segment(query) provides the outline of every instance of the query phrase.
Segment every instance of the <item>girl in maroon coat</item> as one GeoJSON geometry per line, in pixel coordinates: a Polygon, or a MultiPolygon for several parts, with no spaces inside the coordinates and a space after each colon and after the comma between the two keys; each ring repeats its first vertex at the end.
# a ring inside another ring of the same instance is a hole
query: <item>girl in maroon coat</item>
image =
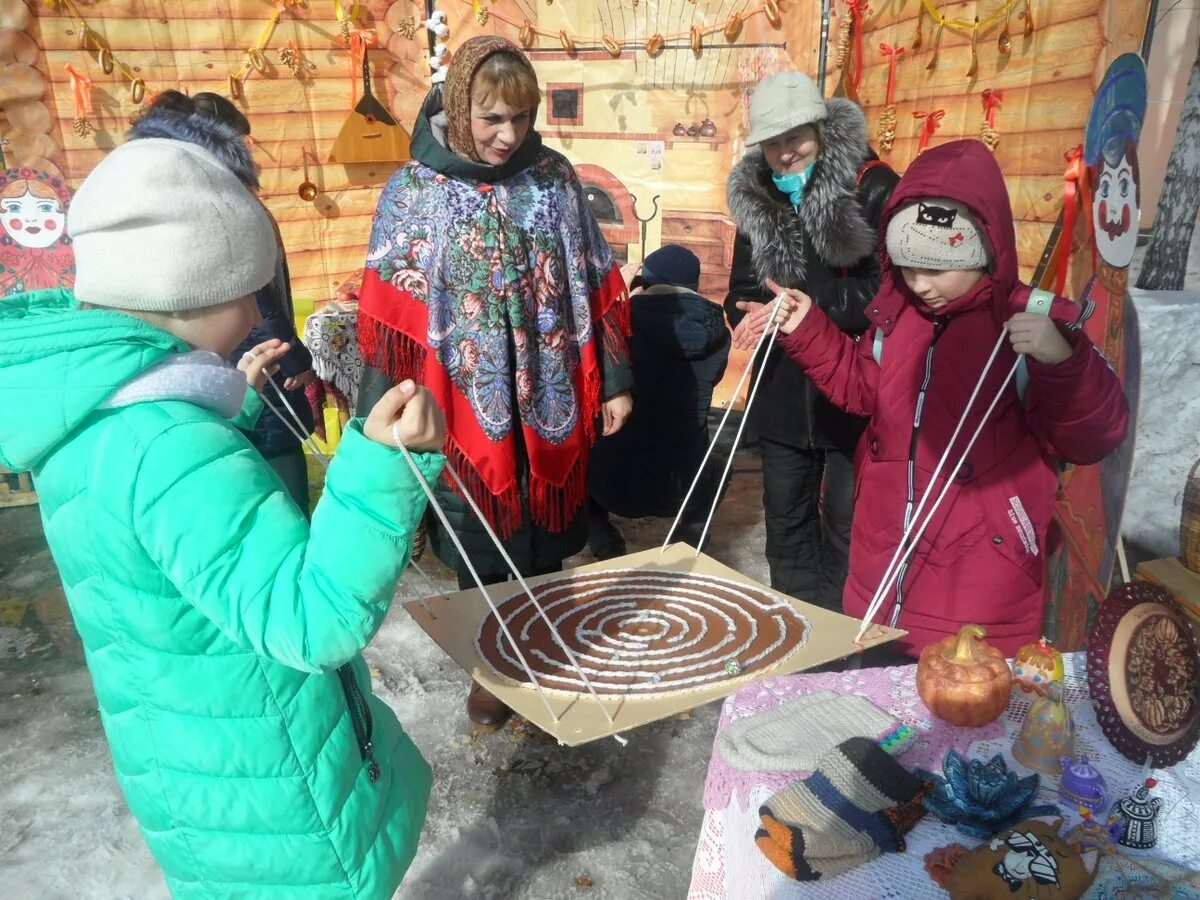
{"type": "MultiPolygon", "coordinates": [[[[1054,506],[1058,463],[1094,464],[1118,446],[1128,426],[1128,410],[1118,378],[1080,328],[1091,309],[1054,296],[1046,314],[1029,311],[1032,289],[1019,281],[1014,225],[1005,182],[992,154],[977,140],[945,144],[921,154],[901,180],[885,209],[880,231],[886,236],[881,287],[867,311],[873,328],[858,341],[842,333],[802,291],[787,290],[781,305],[783,348],[836,406],[871,419],[857,449],[850,570],[843,600],[847,615],[863,616],[904,534],[907,519],[917,517],[914,535],[949,477],[953,482],[874,620],[906,629],[910,637],[898,647],[915,655],[926,643],[952,633],[965,623],[983,624],[993,642],[1008,655],[1039,635],[1042,622],[1045,537],[1054,506]],[[915,513],[1005,325],[1008,332],[919,518],[915,513]],[[956,474],[952,469],[1019,355],[1025,358],[956,474]]],[[[770,316],[769,305],[757,314],[759,334],[770,316]]]]}

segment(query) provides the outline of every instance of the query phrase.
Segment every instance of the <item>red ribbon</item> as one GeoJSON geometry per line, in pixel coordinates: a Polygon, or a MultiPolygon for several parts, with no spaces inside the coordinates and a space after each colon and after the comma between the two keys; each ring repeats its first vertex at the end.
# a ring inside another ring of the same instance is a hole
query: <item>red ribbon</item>
{"type": "Polygon", "coordinates": [[[912,115],[914,119],[924,119],[925,121],[920,137],[918,149],[918,155],[926,149],[930,137],[940,126],[941,121],[945,114],[945,109],[939,109],[928,112],[922,111],[914,111],[912,115]]]}
{"type": "Polygon", "coordinates": [[[92,115],[93,111],[91,96],[93,81],[86,75],[80,73],[69,63],[65,68],[71,79],[76,118],[81,118],[92,115]]]}
{"type": "Polygon", "coordinates": [[[894,95],[894,86],[895,76],[898,60],[906,51],[904,46],[898,46],[894,47],[886,43],[881,43],[880,50],[889,60],[888,78],[887,83],[885,105],[889,106],[893,105],[894,95]]]}
{"type": "Polygon", "coordinates": [[[368,47],[377,46],[378,40],[375,30],[357,29],[351,31],[349,35],[349,48],[351,91],[350,105],[353,109],[357,95],[356,84],[363,65],[368,47]]]}
{"type": "Polygon", "coordinates": [[[995,130],[995,121],[997,112],[1003,100],[1003,92],[998,90],[987,89],[982,92],[982,101],[985,117],[987,122],[988,128],[995,130]]]}
{"type": "Polygon", "coordinates": [[[862,20],[868,9],[868,0],[848,0],[848,11],[854,19],[855,47],[855,69],[852,82],[856,96],[863,72],[863,33],[862,20]]]}
{"type": "MultiPolygon", "coordinates": [[[[1068,165],[1064,173],[1064,204],[1063,231],[1060,236],[1057,252],[1055,283],[1055,293],[1063,295],[1069,263],[1069,257],[1073,239],[1077,210],[1080,200],[1086,198],[1087,188],[1087,168],[1083,155],[1083,149],[1080,145],[1063,155],[1068,165]]],[[[1087,223],[1090,229],[1090,218],[1087,223]]]]}

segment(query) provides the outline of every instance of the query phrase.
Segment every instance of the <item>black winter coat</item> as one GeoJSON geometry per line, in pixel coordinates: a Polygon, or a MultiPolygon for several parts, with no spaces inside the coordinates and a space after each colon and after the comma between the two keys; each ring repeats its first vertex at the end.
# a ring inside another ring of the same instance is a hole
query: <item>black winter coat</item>
{"type": "MultiPolygon", "coordinates": [[[[800,211],[773,185],[772,174],[760,148],[751,149],[734,168],[728,183],[728,204],[737,228],[729,290],[723,307],[734,328],[746,314],[734,306],[738,300],[769,301],[774,297],[765,284],[766,279],[805,291],[843,331],[856,336],[869,327],[864,310],[878,288],[880,273],[877,251],[880,243],[879,224],[884,205],[900,177],[888,166],[881,163],[867,145],[865,118],[860,108],[848,100],[827,100],[828,117],[822,127],[821,148],[800,211]]],[[[755,435],[799,448],[853,450],[867,420],[839,411],[815,389],[802,370],[775,346],[767,358],[762,382],[747,424],[755,435]]]]}
{"type": "MultiPolygon", "coordinates": [[[[244,353],[261,342],[274,338],[290,343],[292,348],[279,360],[280,370],[272,379],[300,420],[305,435],[313,432],[314,414],[303,389],[288,391],[283,389],[284,379],[311,370],[313,363],[312,356],[297,335],[287,264],[283,246],[279,241],[276,275],[270,283],[255,293],[255,297],[262,320],[229,358],[235,366],[244,353]]],[[[248,437],[264,457],[271,458],[296,450],[302,444],[271,409],[264,408],[248,437]]],[[[299,431],[299,426],[283,406],[278,393],[268,385],[263,392],[264,404],[269,403],[287,418],[292,427],[299,431]]]]}
{"type": "Polygon", "coordinates": [[[631,297],[632,335],[628,344],[637,382],[633,389],[633,412],[623,428],[615,435],[599,438],[590,462],[589,483],[592,496],[607,510],[623,517],[675,516],[709,444],[708,415],[715,386],[723,376],[732,342],[720,306],[689,290],[660,284],[631,297]]]}

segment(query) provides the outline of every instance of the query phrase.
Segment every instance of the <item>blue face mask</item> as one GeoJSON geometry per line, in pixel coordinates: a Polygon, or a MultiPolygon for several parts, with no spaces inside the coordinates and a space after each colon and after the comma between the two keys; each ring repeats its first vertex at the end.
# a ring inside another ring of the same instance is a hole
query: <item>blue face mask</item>
{"type": "Polygon", "coordinates": [[[792,205],[798,209],[803,201],[804,193],[812,175],[815,164],[815,161],[800,173],[793,173],[783,174],[773,173],[773,180],[775,185],[782,193],[787,194],[792,205]]]}

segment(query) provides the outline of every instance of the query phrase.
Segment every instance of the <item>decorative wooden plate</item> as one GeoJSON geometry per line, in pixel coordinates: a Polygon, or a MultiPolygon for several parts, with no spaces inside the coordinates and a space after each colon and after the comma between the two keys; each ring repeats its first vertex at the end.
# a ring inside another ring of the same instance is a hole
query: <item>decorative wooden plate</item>
{"type": "Polygon", "coordinates": [[[1088,643],[1087,667],[1090,693],[1102,731],[1115,748],[1134,763],[1143,764],[1149,758],[1153,766],[1171,766],[1188,756],[1200,737],[1200,646],[1190,621],[1167,589],[1145,582],[1133,582],[1115,588],[1101,606],[1088,643]]]}

